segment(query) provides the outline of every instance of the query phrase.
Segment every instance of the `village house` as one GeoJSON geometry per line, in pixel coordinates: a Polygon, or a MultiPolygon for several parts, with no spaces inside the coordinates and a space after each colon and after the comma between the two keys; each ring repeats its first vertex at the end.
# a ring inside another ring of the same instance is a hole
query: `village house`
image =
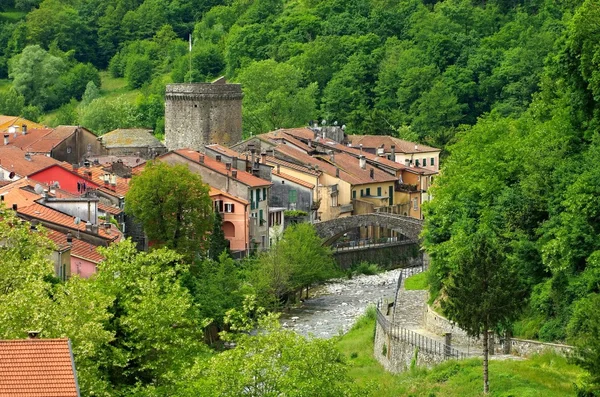
{"type": "Polygon", "coordinates": [[[185,164],[193,172],[199,174],[204,182],[234,196],[250,202],[249,235],[250,240],[246,249],[255,249],[264,250],[269,248],[268,231],[268,217],[271,182],[253,175],[245,171],[233,168],[231,162],[224,162],[222,157],[218,155],[213,159],[196,151],[185,149],[181,149],[161,155],[159,159],[169,164],[185,164]]]}
{"type": "Polygon", "coordinates": [[[51,165],[60,164],[60,162],[45,155],[41,155],[31,154],[20,149],[14,146],[0,146],[0,181],[13,182],[35,172],[45,168],[51,165]]]}
{"type": "Polygon", "coordinates": [[[103,149],[95,134],[85,128],[78,126],[59,126],[55,128],[39,128],[31,129],[24,127],[18,132],[2,134],[4,139],[3,144],[14,146],[30,154],[42,154],[70,164],[78,164],[82,162],[86,156],[97,155],[103,154],[103,149]]]}
{"type": "Polygon", "coordinates": [[[248,201],[211,186],[209,194],[213,202],[214,210],[220,214],[222,221],[221,227],[224,233],[225,237],[229,242],[229,249],[235,257],[237,252],[244,252],[249,247],[250,237],[250,214],[248,201]]]}
{"type": "Polygon", "coordinates": [[[148,160],[165,153],[169,150],[153,135],[152,130],[146,129],[117,129],[103,135],[98,138],[100,141],[106,155],[115,156],[134,156],[148,160]]]}
{"type": "Polygon", "coordinates": [[[0,115],[0,133],[9,133],[13,134],[18,133],[24,128],[30,130],[36,128],[44,128],[44,126],[38,123],[36,123],[18,116],[0,115]]]}

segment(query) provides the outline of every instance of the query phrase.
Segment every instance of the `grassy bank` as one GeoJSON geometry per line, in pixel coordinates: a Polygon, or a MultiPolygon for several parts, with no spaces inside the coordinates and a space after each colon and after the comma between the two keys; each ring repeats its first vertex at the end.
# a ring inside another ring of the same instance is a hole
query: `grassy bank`
{"type": "MultiPolygon", "coordinates": [[[[350,375],[358,384],[372,386],[374,396],[400,396],[429,397],[438,396],[457,397],[480,396],[482,388],[482,368],[480,359],[447,362],[430,369],[420,369],[397,375],[388,374],[372,356],[375,321],[374,309],[359,320],[350,332],[340,338],[336,345],[345,356],[350,367],[350,375]]],[[[550,397],[575,396],[574,386],[584,373],[581,369],[568,363],[564,357],[552,354],[546,354],[522,361],[490,361],[490,396],[539,396],[550,397]]]]}
{"type": "Polygon", "coordinates": [[[420,273],[416,274],[407,278],[404,285],[406,290],[428,290],[428,272],[425,272],[420,273]]]}

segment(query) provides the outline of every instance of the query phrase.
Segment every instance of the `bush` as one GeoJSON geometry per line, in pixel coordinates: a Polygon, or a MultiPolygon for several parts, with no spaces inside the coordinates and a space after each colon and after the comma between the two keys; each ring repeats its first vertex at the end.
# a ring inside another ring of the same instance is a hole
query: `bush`
{"type": "Polygon", "coordinates": [[[357,266],[353,266],[353,270],[354,274],[374,275],[377,274],[383,270],[376,264],[363,261],[364,262],[360,262],[357,266]]]}
{"type": "Polygon", "coordinates": [[[134,89],[140,87],[151,80],[152,75],[153,71],[153,67],[152,62],[148,58],[140,56],[134,56],[128,60],[127,65],[125,71],[125,77],[128,83],[129,87],[134,89]]]}

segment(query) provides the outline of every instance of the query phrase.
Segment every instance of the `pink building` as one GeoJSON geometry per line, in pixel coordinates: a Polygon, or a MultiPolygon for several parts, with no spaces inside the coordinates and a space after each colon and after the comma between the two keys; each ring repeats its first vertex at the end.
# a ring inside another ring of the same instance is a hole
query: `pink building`
{"type": "Polygon", "coordinates": [[[248,210],[249,202],[245,200],[210,186],[210,196],[213,201],[215,211],[220,213],[222,218],[222,228],[226,238],[230,243],[230,249],[232,252],[239,251],[243,251],[249,248],[249,214],[248,210]]]}

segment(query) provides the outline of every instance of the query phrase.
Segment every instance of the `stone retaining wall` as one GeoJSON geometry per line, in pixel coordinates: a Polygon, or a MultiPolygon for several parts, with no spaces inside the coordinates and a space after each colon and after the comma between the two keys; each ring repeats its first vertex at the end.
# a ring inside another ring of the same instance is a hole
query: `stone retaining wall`
{"type": "Polygon", "coordinates": [[[388,372],[399,373],[410,369],[413,359],[416,366],[422,366],[431,367],[446,360],[446,357],[442,354],[436,354],[423,350],[392,335],[388,334],[380,323],[376,321],[376,329],[374,345],[374,356],[388,372]]]}
{"type": "MultiPolygon", "coordinates": [[[[505,337],[494,336],[494,353],[501,354],[512,354],[526,357],[548,351],[552,351],[558,354],[565,355],[573,351],[573,347],[568,345],[513,338],[509,339],[510,348],[505,347],[505,337]]],[[[440,335],[447,333],[452,333],[452,345],[472,346],[478,348],[482,348],[482,342],[480,338],[473,338],[468,336],[466,332],[450,321],[436,312],[429,306],[427,306],[424,319],[424,327],[430,332],[440,335]]]]}

